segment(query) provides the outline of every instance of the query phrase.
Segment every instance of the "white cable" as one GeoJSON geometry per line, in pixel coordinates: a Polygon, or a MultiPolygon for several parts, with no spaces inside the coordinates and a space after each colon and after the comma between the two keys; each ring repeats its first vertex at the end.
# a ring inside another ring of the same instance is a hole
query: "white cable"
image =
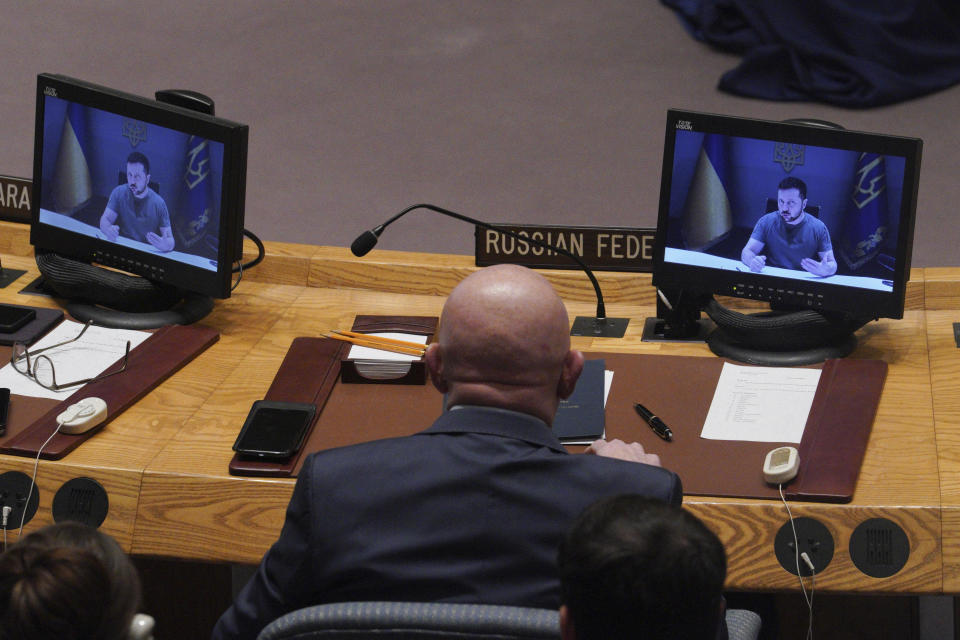
{"type": "Polygon", "coordinates": [[[0,511],[0,527],[2,527],[3,533],[3,551],[6,551],[7,543],[7,527],[9,519],[9,516],[12,512],[13,508],[8,505],[4,505],[0,511]]]}
{"type": "Polygon", "coordinates": [[[813,636],[813,601],[815,588],[816,574],[815,568],[807,553],[805,551],[800,555],[811,572],[811,586],[809,594],[808,607],[809,610],[807,640],[812,640],[813,636]]]}
{"type": "Polygon", "coordinates": [[[796,570],[805,601],[808,608],[808,628],[806,638],[809,640],[813,640],[813,595],[815,587],[815,569],[812,562],[806,552],[803,553],[805,563],[811,571],[811,577],[812,581],[810,593],[808,595],[800,568],[800,562],[799,541],[792,513],[783,493],[782,484],[778,485],[778,487],[781,499],[788,513],[794,540],[796,570]]]}
{"type": "Polygon", "coordinates": [[[672,311],[673,307],[663,292],[658,287],[656,291],[658,296],[662,300],[664,304],[668,309],[672,311]]]}
{"type": "Polygon", "coordinates": [[[78,417],[89,415],[95,410],[91,407],[87,406],[78,407],[76,404],[58,416],[56,428],[38,450],[28,494],[24,503],[17,537],[18,541],[22,533],[29,504],[35,484],[40,459],[42,451],[58,432],[64,423],[69,422],[78,417]],[[69,412],[73,409],[72,413],[69,412]]]}

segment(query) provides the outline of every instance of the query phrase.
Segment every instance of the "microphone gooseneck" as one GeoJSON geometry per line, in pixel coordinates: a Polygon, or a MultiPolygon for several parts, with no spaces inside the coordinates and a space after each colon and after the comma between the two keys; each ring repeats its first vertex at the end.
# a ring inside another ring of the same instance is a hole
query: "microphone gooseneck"
{"type": "Polygon", "coordinates": [[[430,204],[423,203],[410,206],[398,213],[382,224],[373,229],[364,232],[354,240],[351,246],[352,253],[358,257],[365,255],[375,246],[382,231],[389,225],[411,211],[418,209],[427,209],[448,216],[512,237],[516,239],[565,256],[571,259],[585,272],[594,288],[597,299],[596,323],[600,324],[606,321],[605,307],[599,283],[590,268],[575,254],[561,247],[552,245],[532,237],[522,235],[511,230],[497,227],[465,215],[430,204]]]}

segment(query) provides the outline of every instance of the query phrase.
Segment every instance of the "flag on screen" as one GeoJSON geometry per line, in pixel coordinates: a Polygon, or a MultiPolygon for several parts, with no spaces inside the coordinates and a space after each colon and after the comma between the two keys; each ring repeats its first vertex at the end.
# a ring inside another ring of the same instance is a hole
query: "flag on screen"
{"type": "Polygon", "coordinates": [[[700,251],[711,247],[727,237],[732,227],[732,214],[730,202],[725,187],[728,176],[728,145],[726,136],[715,134],[707,134],[703,141],[683,211],[682,234],[685,248],[700,251]]]}
{"type": "Polygon", "coordinates": [[[886,177],[884,156],[872,153],[861,153],[858,159],[854,175],[851,197],[844,220],[843,233],[840,255],[850,270],[857,270],[876,256],[882,247],[888,233],[887,220],[886,177]]]}
{"type": "Polygon", "coordinates": [[[65,116],[53,178],[52,193],[55,210],[60,213],[70,215],[74,213],[90,200],[92,193],[91,177],[84,150],[86,141],[86,125],[85,110],[80,104],[70,103],[65,116]]]}
{"type": "Polygon", "coordinates": [[[210,164],[209,141],[195,136],[190,136],[187,145],[183,181],[183,206],[174,223],[174,227],[178,248],[196,252],[201,248],[196,246],[208,237],[212,240],[201,245],[205,249],[211,248],[215,243],[218,221],[214,219],[213,206],[212,180],[210,174],[210,164]]]}

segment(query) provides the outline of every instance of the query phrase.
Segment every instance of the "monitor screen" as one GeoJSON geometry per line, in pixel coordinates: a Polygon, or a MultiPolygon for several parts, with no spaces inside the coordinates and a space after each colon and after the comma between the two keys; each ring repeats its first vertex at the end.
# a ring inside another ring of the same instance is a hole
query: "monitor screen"
{"type": "Polygon", "coordinates": [[[657,232],[654,254],[654,284],[662,290],[752,298],[784,307],[851,314],[861,318],[903,317],[905,288],[909,276],[922,144],[920,139],[851,131],[815,121],[776,122],[675,110],[668,111],[657,232]]]}
{"type": "Polygon", "coordinates": [[[57,75],[39,74],[37,92],[31,240],[34,247],[87,262],[118,268],[159,283],[216,298],[230,297],[232,265],[241,258],[246,175],[247,126],[195,111],[57,75]]]}

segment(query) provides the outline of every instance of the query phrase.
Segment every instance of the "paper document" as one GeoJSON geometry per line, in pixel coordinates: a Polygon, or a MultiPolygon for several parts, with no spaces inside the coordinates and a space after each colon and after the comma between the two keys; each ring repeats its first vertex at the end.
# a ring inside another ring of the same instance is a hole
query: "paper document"
{"type": "Polygon", "coordinates": [[[821,369],[743,366],[725,363],[723,367],[701,435],[705,439],[800,443],[821,374],[821,369]]]}
{"type": "MultiPolygon", "coordinates": [[[[91,325],[79,340],[42,353],[52,361],[55,369],[57,382],[61,384],[97,376],[124,356],[126,341],[130,341],[131,351],[150,336],[150,332],[106,328],[91,325]]],[[[34,380],[15,370],[8,362],[0,371],[0,387],[9,387],[12,394],[64,400],[77,391],[82,385],[70,387],[61,391],[53,391],[39,385],[34,380]]],[[[40,340],[29,347],[28,351],[32,353],[42,348],[72,339],[80,333],[84,325],[70,320],[64,320],[40,340]]]]}

